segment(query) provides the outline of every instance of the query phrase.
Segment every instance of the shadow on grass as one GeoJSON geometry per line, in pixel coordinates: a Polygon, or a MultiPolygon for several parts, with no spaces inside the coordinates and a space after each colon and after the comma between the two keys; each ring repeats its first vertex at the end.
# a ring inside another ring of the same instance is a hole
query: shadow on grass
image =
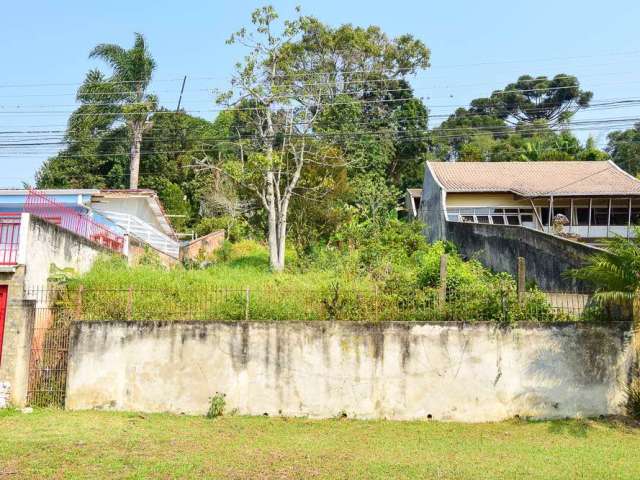
{"type": "Polygon", "coordinates": [[[243,257],[231,260],[227,262],[228,267],[243,269],[248,268],[252,268],[267,271],[269,271],[269,260],[267,256],[256,256],[251,256],[243,257]]]}
{"type": "Polygon", "coordinates": [[[556,434],[568,434],[577,437],[586,437],[589,431],[594,428],[599,427],[614,430],[632,432],[640,432],[640,421],[631,418],[623,415],[611,415],[609,416],[601,416],[600,418],[580,419],[554,420],[546,421],[549,423],[548,432],[556,434]]]}
{"type": "Polygon", "coordinates": [[[549,421],[548,432],[555,434],[568,434],[575,437],[582,438],[586,437],[588,432],[592,428],[589,421],[578,419],[576,420],[553,420],[549,421]]]}

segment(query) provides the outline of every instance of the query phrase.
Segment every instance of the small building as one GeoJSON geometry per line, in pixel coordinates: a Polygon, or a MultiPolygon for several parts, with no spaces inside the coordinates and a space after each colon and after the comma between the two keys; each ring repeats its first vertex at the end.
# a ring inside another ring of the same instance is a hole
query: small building
{"type": "MultiPolygon", "coordinates": [[[[67,213],[73,211],[119,236],[127,236],[133,244],[151,247],[160,254],[178,260],[180,244],[157,195],[153,190],[144,189],[134,190],[67,189],[49,189],[37,191],[14,189],[0,189],[0,220],[13,221],[24,211],[31,211],[53,223],[70,222],[73,216],[67,213]]],[[[73,230],[74,226],[70,224],[65,228],[73,230]]]]}
{"type": "Polygon", "coordinates": [[[422,189],[414,188],[410,188],[406,190],[405,197],[405,210],[409,218],[414,219],[418,217],[418,213],[420,210],[420,205],[422,193],[422,189]]]}
{"type": "Polygon", "coordinates": [[[513,225],[568,237],[594,244],[601,239],[618,235],[630,237],[635,235],[632,227],[640,221],[640,180],[623,171],[611,161],[543,161],[534,162],[427,162],[421,201],[421,216],[429,226],[431,239],[443,238],[444,222],[459,222],[498,225],[513,225]]]}
{"type": "Polygon", "coordinates": [[[548,290],[584,289],[591,288],[568,277],[566,271],[583,265],[588,257],[598,251],[603,239],[615,236],[635,237],[634,226],[640,222],[640,180],[623,171],[611,161],[543,161],[539,162],[426,162],[424,181],[417,215],[425,224],[425,234],[430,241],[449,240],[456,244],[463,255],[469,258],[477,258],[492,270],[516,273],[518,256],[526,259],[527,279],[548,290]]]}

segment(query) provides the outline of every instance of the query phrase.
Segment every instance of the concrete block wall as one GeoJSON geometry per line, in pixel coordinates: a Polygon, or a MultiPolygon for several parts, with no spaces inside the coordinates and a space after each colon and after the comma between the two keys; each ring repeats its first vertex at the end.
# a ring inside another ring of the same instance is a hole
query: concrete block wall
{"type": "Polygon", "coordinates": [[[633,357],[630,324],[621,321],[603,325],[570,323],[552,325],[522,324],[505,330],[488,323],[466,324],[407,322],[358,323],[344,322],[76,322],[71,334],[66,406],[70,409],[97,409],[204,414],[214,393],[226,393],[227,407],[246,415],[278,415],[328,418],[343,413],[356,418],[427,419],[479,422],[503,420],[517,415],[541,418],[622,413],[624,390],[633,357]]]}

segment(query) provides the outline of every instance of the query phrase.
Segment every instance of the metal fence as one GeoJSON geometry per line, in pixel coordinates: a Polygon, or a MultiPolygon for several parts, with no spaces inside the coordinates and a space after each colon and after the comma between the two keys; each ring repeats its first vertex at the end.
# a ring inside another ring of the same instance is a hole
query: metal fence
{"type": "Polygon", "coordinates": [[[122,252],[124,245],[124,238],[113,232],[105,226],[95,222],[88,217],[69,207],[61,204],[41,193],[33,189],[28,191],[24,206],[24,211],[52,223],[54,223],[65,229],[85,238],[97,244],[116,252],[122,252]]]}
{"type": "Polygon", "coordinates": [[[32,406],[63,406],[65,397],[67,370],[70,325],[74,318],[73,313],[63,305],[57,302],[61,290],[51,290],[43,289],[29,291],[27,298],[32,301],[28,303],[32,307],[33,323],[33,332],[31,340],[27,400],[28,404],[32,406]]]}
{"type": "Polygon", "coordinates": [[[138,321],[205,321],[210,320],[233,321],[315,321],[319,320],[372,322],[381,321],[441,321],[462,322],[489,321],[504,325],[520,321],[549,322],[612,319],[612,313],[600,310],[587,293],[526,291],[523,295],[512,289],[485,291],[425,289],[410,293],[392,293],[376,289],[344,288],[337,284],[323,289],[255,288],[224,289],[191,287],[147,289],[93,289],[80,286],[52,288],[32,288],[25,290],[25,299],[33,306],[34,324],[29,371],[28,402],[32,406],[64,405],[70,330],[71,323],[78,320],[111,321],[115,320],[138,321]]]}
{"type": "Polygon", "coordinates": [[[392,292],[379,289],[356,289],[334,285],[326,288],[315,289],[267,288],[202,288],[197,286],[148,289],[129,288],[113,289],[95,289],[78,286],[56,289],[32,289],[26,292],[28,298],[46,299],[51,308],[63,309],[70,320],[226,320],[230,321],[247,320],[263,321],[282,320],[292,321],[335,320],[364,321],[454,321],[462,322],[485,321],[508,323],[519,321],[574,321],[595,319],[597,307],[590,294],[569,292],[545,292],[534,290],[519,294],[515,289],[473,290],[461,288],[444,292],[436,287],[408,292],[392,292]]]}

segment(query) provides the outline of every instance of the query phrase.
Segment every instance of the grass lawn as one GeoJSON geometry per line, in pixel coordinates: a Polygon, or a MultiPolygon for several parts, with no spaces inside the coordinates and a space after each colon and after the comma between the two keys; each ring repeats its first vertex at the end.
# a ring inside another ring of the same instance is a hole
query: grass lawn
{"type": "Polygon", "coordinates": [[[640,479],[640,429],[612,421],[592,421],[510,422],[483,424],[297,419],[253,417],[225,417],[213,420],[197,417],[97,412],[68,412],[44,409],[27,415],[14,411],[0,411],[0,479],[41,478],[244,478],[277,479],[302,478],[353,479],[357,478],[474,479],[527,478],[640,479]]]}

